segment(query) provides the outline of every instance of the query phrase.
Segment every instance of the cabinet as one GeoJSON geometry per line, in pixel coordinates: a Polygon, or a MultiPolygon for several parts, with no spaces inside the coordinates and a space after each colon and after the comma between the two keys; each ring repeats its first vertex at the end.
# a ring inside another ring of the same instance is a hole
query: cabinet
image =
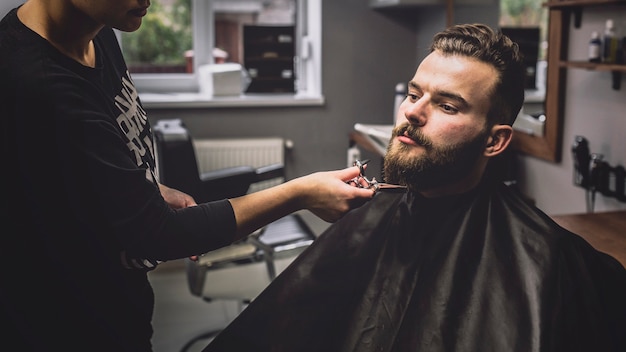
{"type": "Polygon", "coordinates": [[[244,30],[244,65],[247,70],[251,80],[246,92],[251,93],[295,93],[295,86],[294,59],[295,55],[295,26],[261,26],[245,25],[244,30]]]}
{"type": "Polygon", "coordinates": [[[543,137],[528,135],[521,132],[514,135],[513,146],[523,153],[554,162],[560,162],[561,158],[562,134],[562,128],[564,117],[564,110],[566,79],[567,69],[584,69],[600,71],[611,71],[613,75],[613,89],[620,89],[621,75],[626,72],[626,64],[591,63],[586,61],[574,61],[567,59],[568,43],[571,19],[574,18],[574,29],[580,26],[584,9],[588,7],[597,7],[617,5],[626,5],[626,0],[550,0],[545,4],[549,9],[549,19],[548,40],[549,44],[547,57],[548,67],[546,86],[546,97],[545,106],[546,116],[545,133],[543,137]]]}
{"type": "Polygon", "coordinates": [[[598,250],[606,253],[614,257],[626,268],[626,211],[612,211],[610,212],[558,215],[552,216],[553,220],[563,227],[577,234],[582,237],[598,250]]]}

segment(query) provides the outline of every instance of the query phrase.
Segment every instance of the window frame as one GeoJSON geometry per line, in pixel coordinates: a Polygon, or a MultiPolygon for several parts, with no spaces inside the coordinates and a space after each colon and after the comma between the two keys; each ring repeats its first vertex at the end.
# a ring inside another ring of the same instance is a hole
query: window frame
{"type": "Polygon", "coordinates": [[[239,107],[262,106],[321,105],[325,102],[321,89],[322,85],[321,78],[321,40],[322,36],[321,31],[322,22],[321,17],[322,0],[297,0],[296,51],[297,92],[293,94],[244,94],[240,96],[226,97],[213,97],[200,94],[198,67],[204,64],[212,63],[211,49],[214,45],[214,13],[211,0],[192,0],[192,19],[193,27],[194,73],[136,73],[131,76],[145,108],[197,107],[239,107]],[[199,61],[195,58],[206,58],[199,61]]]}

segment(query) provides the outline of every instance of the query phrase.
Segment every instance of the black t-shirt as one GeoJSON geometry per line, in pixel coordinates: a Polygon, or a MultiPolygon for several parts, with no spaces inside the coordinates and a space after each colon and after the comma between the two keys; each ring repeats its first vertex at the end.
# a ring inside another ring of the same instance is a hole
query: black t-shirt
{"type": "Polygon", "coordinates": [[[0,23],[0,117],[2,122],[3,224],[1,251],[2,281],[0,294],[2,319],[7,319],[9,335],[21,342],[23,349],[136,351],[149,350],[153,296],[147,277],[147,271],[160,261],[181,258],[205,252],[227,244],[235,229],[234,214],[229,202],[225,200],[179,210],[172,210],[161,196],[154,175],[155,162],[151,129],[124,61],[113,30],[105,27],[95,38],[96,68],[86,67],[64,55],[43,38],[22,24],[13,9],[0,23]]]}

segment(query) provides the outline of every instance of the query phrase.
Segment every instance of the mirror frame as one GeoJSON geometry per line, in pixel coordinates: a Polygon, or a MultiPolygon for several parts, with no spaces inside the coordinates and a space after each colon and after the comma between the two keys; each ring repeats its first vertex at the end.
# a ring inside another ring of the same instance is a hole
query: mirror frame
{"type": "Polygon", "coordinates": [[[566,79],[566,69],[560,63],[561,59],[565,57],[567,46],[563,44],[568,41],[569,16],[561,16],[560,12],[550,8],[548,18],[548,40],[546,85],[545,108],[546,120],[544,136],[534,136],[520,131],[514,130],[512,144],[513,148],[524,154],[552,162],[557,163],[561,161],[564,100],[565,93],[561,87],[565,87],[566,79]]]}

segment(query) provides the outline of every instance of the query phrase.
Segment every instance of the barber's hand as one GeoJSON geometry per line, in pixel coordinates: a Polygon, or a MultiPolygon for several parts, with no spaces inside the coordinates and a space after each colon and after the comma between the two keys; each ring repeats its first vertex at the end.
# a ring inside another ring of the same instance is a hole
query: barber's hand
{"type": "Polygon", "coordinates": [[[309,188],[306,193],[304,207],[322,219],[328,222],[333,222],[338,220],[349,211],[362,205],[373,197],[374,191],[369,189],[356,187],[346,183],[360,175],[360,169],[356,166],[347,168],[342,170],[319,172],[304,176],[299,179],[309,188]]]}
{"type": "Polygon", "coordinates": [[[180,209],[188,207],[197,205],[194,199],[189,195],[181,191],[159,184],[159,188],[164,199],[169,206],[174,209],[180,209]]]}

